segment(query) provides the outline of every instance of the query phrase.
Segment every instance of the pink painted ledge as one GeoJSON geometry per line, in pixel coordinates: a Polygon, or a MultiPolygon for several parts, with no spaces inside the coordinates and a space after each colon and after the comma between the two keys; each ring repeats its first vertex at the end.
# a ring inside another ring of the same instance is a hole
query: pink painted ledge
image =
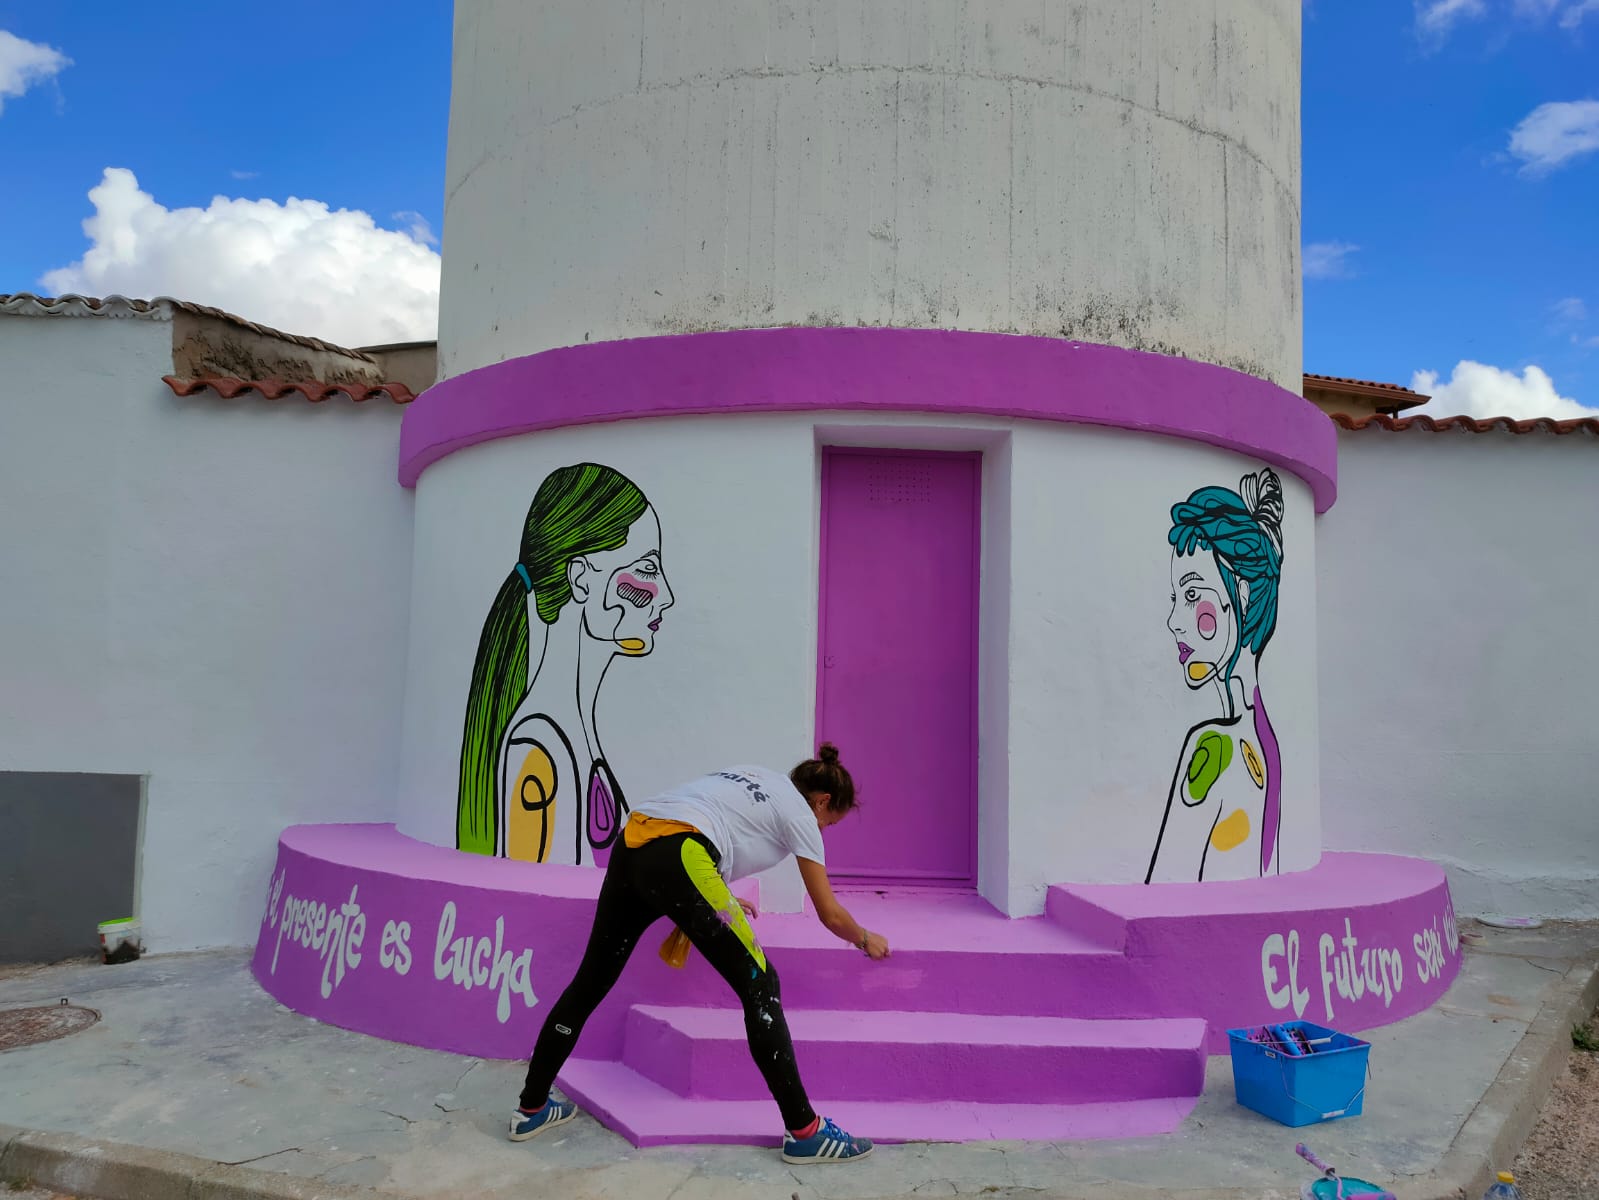
{"type": "Polygon", "coordinates": [[[559,348],[473,370],[433,385],[409,406],[402,425],[399,481],[414,488],[424,469],[455,451],[490,440],[568,426],[686,415],[843,411],[963,415],[1089,424],[1190,439],[1232,451],[1292,472],[1309,484],[1319,513],[1328,510],[1336,498],[1336,428],[1324,414],[1304,398],[1255,376],[1192,360],[1093,344],[1017,335],[936,330],[805,327],[717,332],[632,339],[559,348]]]}
{"type": "MultiPolygon", "coordinates": [[[[1205,1055],[1227,1052],[1227,1028],[1302,1017],[1355,1033],[1401,1020],[1438,1002],[1459,972],[1461,957],[1446,875],[1432,863],[1389,855],[1328,854],[1310,871],[1265,880],[1197,885],[1059,885],[1045,915],[1009,920],[972,893],[851,894],[851,910],[895,945],[893,958],[874,964],[831,937],[807,914],[763,914],[754,928],[782,972],[784,1002],[816,1097],[825,1110],[877,1140],[1120,1137],[1170,1131],[1203,1088],[1205,1055]]],[[[591,868],[542,866],[467,855],[407,838],[390,825],[324,825],[285,829],[263,910],[252,972],[283,1005],[329,1024],[414,1045],[499,1059],[522,1058],[583,950],[602,873],[591,868]]],[[[696,955],[675,971],[653,953],[666,929],[651,929],[558,1080],[571,1096],[637,1144],[770,1141],[775,1114],[743,1045],[742,1022],[721,979],[696,955]]]]}

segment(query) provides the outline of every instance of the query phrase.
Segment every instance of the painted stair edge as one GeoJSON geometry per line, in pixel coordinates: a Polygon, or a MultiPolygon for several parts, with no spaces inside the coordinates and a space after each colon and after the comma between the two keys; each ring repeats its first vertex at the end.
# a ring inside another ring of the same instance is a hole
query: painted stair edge
{"type": "MultiPolygon", "coordinates": [[[[865,1102],[812,1098],[816,1111],[835,1120],[846,1131],[881,1143],[1103,1140],[1173,1133],[1197,1104],[1198,1095],[1073,1105],[987,1104],[948,1100],[921,1102],[865,1102]]],[[[635,1146],[692,1145],[742,1145],[781,1146],[781,1119],[769,1095],[758,1100],[710,1100],[679,1097],[616,1062],[573,1058],[558,1078],[559,1087],[584,1110],[635,1146]]]]}
{"type": "Polygon", "coordinates": [[[1119,914],[1078,894],[1068,885],[1050,885],[1046,891],[1045,914],[1049,919],[1070,931],[1081,935],[1113,952],[1125,953],[1127,937],[1127,920],[1119,914]]]}
{"type": "MultiPolygon", "coordinates": [[[[885,1103],[914,1100],[920,1096],[960,1096],[973,1102],[1051,1104],[1107,1103],[1196,1094],[1204,1088],[1207,1028],[1201,1019],[1099,1020],[1022,1016],[979,1017],[957,1013],[788,1011],[788,1020],[803,1075],[815,1090],[852,1100],[885,1103]]],[[[681,1097],[750,1101],[768,1094],[750,1057],[741,1010],[636,1005],[628,1014],[621,1061],[641,1076],[681,1097]]]]}
{"type": "Polygon", "coordinates": [[[1117,949],[1135,958],[1161,953],[1191,941],[1191,929],[1222,921],[1248,927],[1301,920],[1332,910],[1354,915],[1376,912],[1426,896],[1449,893],[1445,870],[1428,859],[1364,852],[1324,852],[1315,868],[1259,878],[1188,883],[1124,884],[1052,884],[1046,889],[1045,916],[1069,931],[1117,949]]]}

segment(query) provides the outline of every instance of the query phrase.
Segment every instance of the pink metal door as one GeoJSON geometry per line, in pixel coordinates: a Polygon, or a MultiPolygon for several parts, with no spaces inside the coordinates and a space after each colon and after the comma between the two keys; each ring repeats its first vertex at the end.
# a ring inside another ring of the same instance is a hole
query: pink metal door
{"type": "Polygon", "coordinates": [[[979,587],[980,455],[826,448],[822,465],[820,652],[817,725],[820,739],[836,742],[860,792],[861,808],[826,834],[829,874],[844,882],[973,887],[976,873],[977,630],[979,587]]]}

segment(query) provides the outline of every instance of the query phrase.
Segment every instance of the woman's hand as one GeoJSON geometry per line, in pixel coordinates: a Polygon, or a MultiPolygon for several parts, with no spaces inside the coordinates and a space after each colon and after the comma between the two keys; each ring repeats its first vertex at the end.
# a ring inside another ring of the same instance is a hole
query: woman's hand
{"type": "Polygon", "coordinates": [[[886,958],[890,952],[885,938],[864,929],[838,901],[833,893],[824,865],[800,856],[797,860],[802,878],[819,920],[832,933],[875,959],[886,958]]]}
{"type": "Polygon", "coordinates": [[[758,910],[753,903],[742,898],[738,898],[738,904],[745,914],[751,921],[758,917],[758,910]]]}

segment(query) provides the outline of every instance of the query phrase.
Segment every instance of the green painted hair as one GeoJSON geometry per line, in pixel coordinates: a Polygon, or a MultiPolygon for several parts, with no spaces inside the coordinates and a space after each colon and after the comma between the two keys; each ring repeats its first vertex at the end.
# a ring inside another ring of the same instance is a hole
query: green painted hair
{"type": "Polygon", "coordinates": [[[590,462],[556,469],[541,484],[526,515],[518,559],[498,590],[482,628],[468,696],[460,759],[456,844],[459,850],[492,855],[496,847],[498,814],[495,799],[495,776],[499,744],[513,715],[528,690],[529,628],[526,597],[531,590],[541,622],[552,625],[572,596],[567,570],[574,557],[620,548],[626,543],[629,530],[649,505],[641,490],[617,470],[590,462]]]}

